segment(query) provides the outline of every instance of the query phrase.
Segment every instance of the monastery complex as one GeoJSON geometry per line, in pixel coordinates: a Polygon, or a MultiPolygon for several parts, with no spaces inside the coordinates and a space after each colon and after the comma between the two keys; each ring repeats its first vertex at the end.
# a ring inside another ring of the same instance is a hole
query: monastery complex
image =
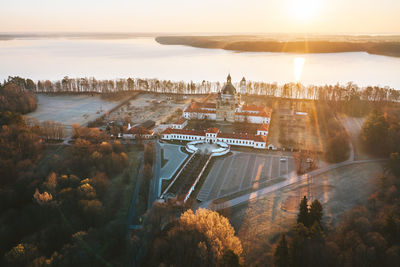
{"type": "Polygon", "coordinates": [[[171,125],[172,126],[161,133],[161,138],[165,140],[194,141],[204,141],[209,143],[222,142],[230,145],[250,147],[259,149],[274,148],[267,145],[267,139],[272,110],[268,107],[264,106],[244,105],[241,101],[241,95],[246,94],[246,81],[244,77],[239,84],[241,89],[239,93],[232,84],[230,75],[228,75],[226,84],[217,95],[215,103],[204,103],[192,102],[190,106],[183,111],[183,117],[171,125]],[[233,123],[234,122],[246,122],[260,125],[256,133],[225,133],[214,127],[204,131],[185,129],[188,120],[194,120],[196,119],[207,120],[219,122],[233,123]]]}

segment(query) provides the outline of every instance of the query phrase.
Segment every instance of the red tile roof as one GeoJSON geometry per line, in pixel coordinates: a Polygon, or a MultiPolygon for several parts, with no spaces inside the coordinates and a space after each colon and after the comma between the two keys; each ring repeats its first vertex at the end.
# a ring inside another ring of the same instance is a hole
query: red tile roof
{"type": "MultiPolygon", "coordinates": [[[[231,139],[246,140],[258,142],[266,142],[266,137],[261,135],[257,135],[242,133],[223,133],[219,132],[217,136],[217,138],[224,138],[231,139]]],[[[161,133],[163,134],[175,134],[188,135],[201,136],[205,136],[205,132],[204,131],[200,131],[181,129],[176,129],[168,128],[161,133]]],[[[211,132],[208,130],[213,129],[218,131],[218,129],[217,128],[211,128],[206,131],[207,132],[211,132]]]]}
{"type": "Polygon", "coordinates": [[[268,131],[269,127],[270,126],[266,124],[262,124],[258,130],[263,131],[268,131]]]}
{"type": "Polygon", "coordinates": [[[207,103],[197,103],[197,105],[201,108],[217,109],[216,108],[216,103],[211,103],[205,102],[207,103]]]}
{"type": "Polygon", "coordinates": [[[191,108],[193,107],[189,107],[185,109],[184,112],[197,113],[215,114],[217,112],[215,111],[211,110],[195,109],[191,108]]]}
{"type": "Polygon", "coordinates": [[[217,136],[217,138],[222,138],[237,139],[250,140],[254,140],[254,136],[253,134],[237,133],[219,133],[217,136]]]}
{"type": "Polygon", "coordinates": [[[219,129],[214,127],[213,128],[209,128],[205,131],[208,133],[218,133],[219,131],[219,129]]]}
{"type": "Polygon", "coordinates": [[[206,113],[215,113],[215,111],[210,111],[206,109],[216,109],[216,104],[214,103],[204,103],[192,102],[190,106],[184,110],[186,111],[184,112],[189,112],[206,113]]]}
{"type": "Polygon", "coordinates": [[[254,137],[254,141],[257,142],[266,142],[266,137],[262,135],[257,135],[254,137]]]}
{"type": "Polygon", "coordinates": [[[172,124],[176,124],[180,125],[185,123],[186,121],[186,119],[182,117],[180,118],[172,124]]]}
{"type": "Polygon", "coordinates": [[[269,113],[263,112],[254,113],[240,112],[235,112],[235,115],[239,115],[251,117],[251,116],[256,117],[270,117],[269,113]]]}
{"type": "Polygon", "coordinates": [[[133,127],[126,132],[129,134],[142,134],[140,135],[148,134],[152,135],[153,133],[153,131],[145,128],[146,127],[140,126],[136,127],[133,127]]]}
{"type": "Polygon", "coordinates": [[[203,131],[190,130],[184,129],[176,129],[168,128],[161,133],[162,134],[175,134],[188,135],[205,136],[205,132],[203,131]]]}

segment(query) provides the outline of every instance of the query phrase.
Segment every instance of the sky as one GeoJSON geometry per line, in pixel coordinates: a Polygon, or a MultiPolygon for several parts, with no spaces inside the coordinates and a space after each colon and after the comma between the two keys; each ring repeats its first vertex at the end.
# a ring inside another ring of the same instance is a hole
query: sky
{"type": "Polygon", "coordinates": [[[351,33],[400,34],[400,0],[0,0],[0,32],[143,32],[166,33],[323,33],[330,34],[351,33]]]}

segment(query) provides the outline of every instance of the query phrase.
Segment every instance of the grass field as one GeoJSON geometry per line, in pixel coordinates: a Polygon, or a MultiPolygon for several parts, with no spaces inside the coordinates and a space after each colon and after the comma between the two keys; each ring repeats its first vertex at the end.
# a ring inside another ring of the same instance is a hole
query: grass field
{"type": "Polygon", "coordinates": [[[88,95],[55,95],[37,94],[38,104],[37,110],[26,115],[26,116],[35,118],[40,121],[45,121],[50,120],[64,124],[68,127],[75,123],[82,125],[100,116],[105,112],[118,105],[119,101],[108,101],[103,99],[97,95],[92,96],[88,95]]]}
{"type": "Polygon", "coordinates": [[[368,197],[373,191],[376,181],[376,175],[382,171],[382,165],[375,163],[369,163],[367,164],[353,165],[334,170],[330,172],[319,175],[307,181],[292,185],[273,192],[252,202],[224,211],[237,231],[238,235],[242,242],[245,257],[247,262],[255,262],[260,255],[267,252],[272,243],[274,243],[281,233],[289,230],[291,226],[295,224],[297,216],[298,208],[301,199],[305,194],[312,200],[317,199],[323,204],[324,212],[324,216],[323,220],[326,226],[335,225],[338,221],[341,215],[350,208],[366,202],[368,197]]]}
{"type": "Polygon", "coordinates": [[[280,156],[276,154],[272,154],[240,152],[235,152],[230,156],[220,158],[216,158],[214,163],[205,180],[196,198],[202,201],[211,200],[218,198],[223,197],[251,188],[256,184],[262,183],[280,177],[286,177],[286,175],[295,170],[295,167],[293,159],[289,157],[286,161],[280,161],[280,156]]]}

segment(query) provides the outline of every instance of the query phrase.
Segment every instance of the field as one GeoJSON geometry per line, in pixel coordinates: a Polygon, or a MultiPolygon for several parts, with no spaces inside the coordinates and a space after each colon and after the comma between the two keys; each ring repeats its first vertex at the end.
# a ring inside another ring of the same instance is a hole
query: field
{"type": "Polygon", "coordinates": [[[280,148],[290,148],[311,150],[318,151],[323,151],[323,146],[324,138],[319,132],[317,125],[310,120],[310,115],[314,109],[312,102],[288,101],[281,101],[283,100],[275,102],[272,115],[270,129],[268,139],[268,143],[280,148]],[[305,112],[309,115],[296,115],[296,112],[305,112]]]}
{"type": "Polygon", "coordinates": [[[265,182],[272,181],[279,178],[285,177],[295,169],[293,158],[288,157],[287,161],[280,161],[280,156],[276,154],[246,153],[241,152],[235,152],[231,155],[226,157],[216,158],[214,163],[203,184],[196,199],[203,201],[211,200],[233,194],[243,190],[250,189],[256,184],[260,184],[265,182]]]}
{"type": "Polygon", "coordinates": [[[38,104],[37,110],[29,114],[26,116],[35,118],[40,121],[52,120],[53,121],[59,122],[65,125],[69,128],[72,124],[76,123],[80,125],[83,125],[92,120],[98,117],[108,110],[118,105],[119,101],[111,101],[103,100],[100,96],[96,95],[92,96],[88,95],[53,95],[37,94],[38,104]]]}
{"type": "MultiPolygon", "coordinates": [[[[182,115],[177,113],[177,110],[183,110],[187,104],[197,97],[189,97],[185,98],[176,96],[172,97],[167,95],[155,94],[145,93],[147,94],[141,94],[134,99],[130,101],[128,105],[122,107],[111,113],[108,119],[111,120],[123,120],[128,116],[133,123],[141,123],[147,120],[153,120],[158,124],[166,122],[170,123],[174,121],[171,121],[177,119],[182,115]]],[[[196,98],[201,99],[201,96],[196,98]]]]}
{"type": "Polygon", "coordinates": [[[273,192],[256,200],[240,206],[225,211],[226,215],[230,217],[230,221],[234,226],[242,243],[246,260],[250,262],[255,262],[259,256],[267,251],[270,246],[279,236],[281,232],[287,231],[296,221],[299,203],[302,197],[305,195],[312,200],[317,199],[323,204],[324,212],[324,222],[328,227],[337,223],[340,216],[347,210],[352,207],[365,203],[369,195],[371,194],[376,183],[376,175],[382,171],[382,165],[375,163],[348,166],[325,173],[303,182],[297,183],[273,192]]]}

